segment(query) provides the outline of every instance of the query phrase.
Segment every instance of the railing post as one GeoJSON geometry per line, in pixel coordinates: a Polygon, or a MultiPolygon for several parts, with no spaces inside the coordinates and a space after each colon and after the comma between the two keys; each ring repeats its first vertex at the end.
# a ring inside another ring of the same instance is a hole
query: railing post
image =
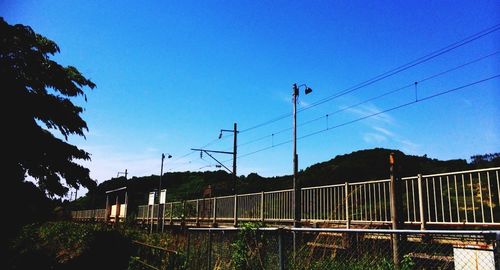
{"type": "Polygon", "coordinates": [[[419,204],[420,224],[420,228],[421,230],[425,230],[426,225],[424,203],[424,197],[422,185],[422,175],[420,174],[418,174],[418,190],[419,204]]]}
{"type": "Polygon", "coordinates": [[[118,226],[117,225],[119,222],[120,206],[118,195],[116,195],[115,202],[116,206],[115,211],[115,219],[114,226],[118,226]]]}
{"type": "Polygon", "coordinates": [[[128,192],[126,191],[125,193],[124,204],[125,202],[124,207],[125,207],[124,210],[125,208],[124,215],[124,219],[128,218],[127,217],[128,207],[128,192]]]}
{"type": "Polygon", "coordinates": [[[108,222],[109,214],[109,207],[110,209],[109,202],[109,195],[106,195],[106,205],[105,216],[104,220],[106,224],[108,222]]]}
{"type": "Polygon", "coordinates": [[[260,211],[260,216],[261,222],[265,223],[264,222],[264,202],[265,204],[264,197],[265,194],[262,190],[261,194],[261,198],[260,211]]]}
{"type": "Polygon", "coordinates": [[[185,199],[182,203],[182,207],[181,222],[181,227],[185,226],[186,214],[186,203],[185,199]]]}
{"type": "Polygon", "coordinates": [[[153,222],[154,210],[154,204],[150,205],[148,205],[148,210],[150,206],[151,208],[151,213],[150,211],[151,215],[149,217],[151,218],[147,220],[151,221],[150,222],[150,233],[154,232],[153,231],[153,226],[154,220],[153,222]]]}
{"type": "Polygon", "coordinates": [[[233,215],[234,217],[233,222],[234,220],[233,226],[236,227],[238,223],[238,196],[236,193],[234,196],[234,207],[233,211],[234,211],[233,215]]]}
{"type": "Polygon", "coordinates": [[[215,196],[213,199],[213,221],[212,226],[215,227],[217,226],[216,220],[217,208],[217,203],[216,205],[217,201],[215,196]]]}
{"type": "Polygon", "coordinates": [[[345,205],[346,217],[345,215],[346,221],[346,228],[349,229],[350,227],[351,219],[350,221],[350,216],[349,199],[349,183],[347,182],[345,182],[345,205]]]}
{"type": "Polygon", "coordinates": [[[170,205],[170,225],[173,225],[173,206],[174,202],[171,202],[170,205]]]}
{"type": "Polygon", "coordinates": [[[199,226],[199,199],[197,199],[196,202],[196,226],[199,226]]]}

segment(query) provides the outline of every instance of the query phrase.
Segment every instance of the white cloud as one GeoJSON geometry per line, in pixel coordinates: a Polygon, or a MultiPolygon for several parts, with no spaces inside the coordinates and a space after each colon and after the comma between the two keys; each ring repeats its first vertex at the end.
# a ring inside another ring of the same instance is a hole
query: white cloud
{"type": "Polygon", "coordinates": [[[381,133],[389,137],[394,137],[395,135],[394,133],[390,131],[385,128],[380,127],[376,126],[372,127],[372,128],[381,133]]]}
{"type": "Polygon", "coordinates": [[[372,104],[365,104],[360,106],[347,109],[347,111],[352,113],[360,117],[364,117],[372,115],[375,115],[368,118],[369,119],[387,124],[393,124],[395,121],[393,117],[386,113],[380,113],[383,111],[376,106],[372,104]]]}
{"type": "Polygon", "coordinates": [[[363,135],[363,140],[368,143],[380,143],[386,141],[387,139],[386,137],[380,134],[376,133],[367,133],[363,135]]]}

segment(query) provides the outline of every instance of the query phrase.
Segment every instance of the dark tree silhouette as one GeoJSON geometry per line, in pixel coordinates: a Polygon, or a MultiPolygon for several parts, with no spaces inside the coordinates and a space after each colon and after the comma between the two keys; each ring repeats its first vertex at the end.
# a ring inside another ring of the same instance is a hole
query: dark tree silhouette
{"type": "Polygon", "coordinates": [[[86,100],[83,88],[94,88],[95,84],[80,73],[75,67],[70,66],[64,67],[49,58],[60,50],[56,43],[34,32],[29,26],[21,25],[10,25],[0,16],[0,82],[3,107],[3,129],[5,149],[2,167],[7,170],[3,185],[8,185],[14,181],[24,181],[28,175],[35,179],[40,189],[51,195],[65,195],[70,187],[76,188],[80,186],[91,188],[95,187],[95,181],[90,178],[88,169],[76,163],[75,160],[90,160],[90,154],[67,142],[69,135],[76,135],[85,137],[84,132],[88,130],[86,122],[80,116],[84,108],[75,105],[70,98],[81,96],[86,100]]]}

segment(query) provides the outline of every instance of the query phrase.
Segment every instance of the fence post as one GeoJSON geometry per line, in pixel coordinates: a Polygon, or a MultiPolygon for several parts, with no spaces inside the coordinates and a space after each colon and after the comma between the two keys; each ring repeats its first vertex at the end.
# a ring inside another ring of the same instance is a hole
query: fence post
{"type": "MultiPolygon", "coordinates": [[[[186,246],[187,244],[186,251],[186,264],[189,263],[190,251],[190,243],[191,245],[190,232],[189,230],[190,229],[186,230],[187,236],[187,241],[186,246]]],[[[187,265],[186,266],[187,268],[187,265]]]]}
{"type": "Polygon", "coordinates": [[[234,227],[236,227],[238,223],[238,197],[236,193],[234,196],[234,204],[233,208],[234,214],[233,212],[234,220],[233,218],[234,224],[233,222],[234,227]]]}
{"type": "Polygon", "coordinates": [[[210,229],[208,232],[208,262],[207,269],[212,269],[211,265],[212,265],[212,233],[210,229]]]}
{"type": "Polygon", "coordinates": [[[422,175],[420,174],[418,174],[418,187],[419,205],[420,222],[421,222],[420,228],[421,230],[425,230],[426,225],[424,203],[424,197],[422,185],[422,175]]]}
{"type": "Polygon", "coordinates": [[[108,222],[109,214],[109,207],[110,209],[109,202],[109,195],[106,195],[106,203],[105,218],[104,220],[106,224],[108,222]]]}
{"type": "Polygon", "coordinates": [[[200,225],[199,220],[199,199],[197,199],[196,202],[196,226],[199,226],[200,225]]]}
{"type": "Polygon", "coordinates": [[[284,270],[285,268],[284,259],[283,244],[283,230],[284,229],[280,228],[278,230],[278,245],[279,263],[279,268],[280,270],[284,270]]]}
{"type": "Polygon", "coordinates": [[[215,196],[213,199],[213,221],[212,226],[215,227],[217,226],[216,218],[217,210],[217,201],[215,196]]]}
{"type": "Polygon", "coordinates": [[[170,205],[170,225],[173,225],[173,206],[174,202],[171,202],[170,205]]]}
{"type": "Polygon", "coordinates": [[[350,227],[350,223],[351,223],[350,219],[349,206],[349,183],[347,182],[345,182],[345,199],[346,223],[346,228],[349,229],[350,227]]]}
{"type": "Polygon", "coordinates": [[[182,203],[182,207],[181,222],[181,227],[184,227],[186,222],[185,223],[186,215],[186,203],[185,199],[182,203]]]}
{"type": "MultiPolygon", "coordinates": [[[[153,231],[153,226],[154,220],[153,222],[154,210],[154,204],[152,205],[150,205],[151,209],[150,213],[151,213],[150,217],[149,221],[150,219],[150,233],[154,232],[153,231]]],[[[149,205],[148,204],[148,209],[149,209],[149,205]]]]}
{"type": "MultiPolygon", "coordinates": [[[[400,208],[403,208],[402,202],[400,199],[402,195],[401,191],[399,187],[399,180],[397,176],[396,168],[395,164],[394,153],[391,153],[389,158],[390,164],[390,204],[392,228],[392,230],[400,229],[402,219],[402,215],[400,215],[400,208]]],[[[397,233],[393,233],[391,239],[392,237],[392,243],[393,259],[395,270],[400,268],[400,259],[399,243],[400,237],[397,233]]]]}
{"type": "Polygon", "coordinates": [[[261,195],[261,199],[260,212],[261,218],[260,216],[261,222],[265,223],[264,222],[264,202],[265,204],[264,197],[265,194],[262,190],[261,195]]]}

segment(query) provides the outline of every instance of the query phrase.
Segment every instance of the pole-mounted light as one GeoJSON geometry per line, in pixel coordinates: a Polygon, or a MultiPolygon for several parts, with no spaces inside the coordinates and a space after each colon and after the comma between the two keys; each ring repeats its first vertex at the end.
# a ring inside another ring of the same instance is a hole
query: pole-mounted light
{"type": "MultiPolygon", "coordinates": [[[[169,154],[167,154],[167,156],[163,153],[162,152],[161,159],[161,169],[159,181],[158,198],[158,215],[157,228],[157,232],[159,231],[160,223],[160,218],[161,214],[160,207],[161,204],[160,199],[160,195],[162,187],[162,181],[163,169],[163,165],[165,157],[167,157],[169,159],[173,157],[169,154]]],[[[163,229],[163,223],[162,225],[162,231],[163,229]]]]}
{"type": "Polygon", "coordinates": [[[312,89],[305,84],[298,85],[293,83],[293,181],[294,199],[293,203],[294,213],[294,226],[296,227],[300,226],[301,218],[301,190],[300,183],[298,180],[298,165],[297,142],[296,144],[297,136],[297,129],[296,118],[297,110],[296,106],[300,88],[304,86],[304,92],[306,95],[311,93],[312,89]]]}

